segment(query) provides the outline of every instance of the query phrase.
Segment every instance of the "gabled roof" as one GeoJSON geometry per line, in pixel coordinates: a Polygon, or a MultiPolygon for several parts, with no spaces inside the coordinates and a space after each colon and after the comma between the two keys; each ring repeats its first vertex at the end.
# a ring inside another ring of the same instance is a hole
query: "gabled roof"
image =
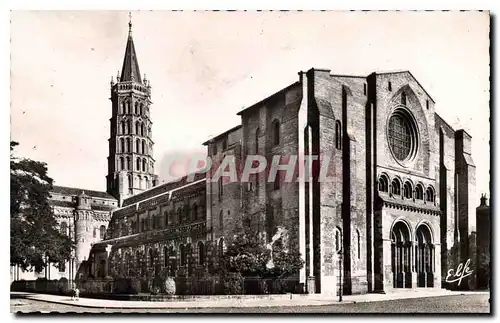
{"type": "Polygon", "coordinates": [[[241,128],[243,127],[240,125],[238,125],[234,127],[220,134],[219,134],[203,143],[203,145],[207,145],[211,142],[215,141],[223,136],[224,136],[241,128]]]}
{"type": "Polygon", "coordinates": [[[376,72],[372,73],[378,75],[389,74],[408,73],[415,81],[426,94],[431,100],[434,104],[435,102],[434,100],[430,95],[414,76],[409,70],[396,70],[398,71],[394,71],[376,72]]]}
{"type": "MultiPolygon", "coordinates": [[[[133,81],[135,82],[142,83],[142,81],[138,62],[133,39],[132,34],[130,28],[127,42],[122,70],[120,77],[120,82],[129,82],[133,81]]],[[[131,22],[129,26],[131,29],[131,22]]]]}
{"type": "Polygon", "coordinates": [[[85,189],[72,187],[58,186],[53,186],[52,192],[55,193],[65,195],[72,195],[77,196],[81,194],[83,191],[87,195],[94,197],[109,199],[111,199],[115,200],[115,198],[111,195],[106,192],[100,191],[89,190],[85,189]]]}
{"type": "Polygon", "coordinates": [[[301,83],[298,82],[295,82],[278,91],[262,100],[244,109],[237,113],[237,115],[241,115],[253,109],[254,108],[259,106],[263,104],[267,101],[272,99],[276,96],[285,92],[291,88],[301,83]]]}

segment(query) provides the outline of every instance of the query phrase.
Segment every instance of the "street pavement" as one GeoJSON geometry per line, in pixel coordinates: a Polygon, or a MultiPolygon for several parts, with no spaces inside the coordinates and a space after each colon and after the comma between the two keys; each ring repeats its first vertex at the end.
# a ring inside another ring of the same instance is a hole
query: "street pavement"
{"type": "Polygon", "coordinates": [[[142,302],[94,300],[100,302],[100,307],[89,306],[88,299],[77,301],[63,300],[68,297],[41,294],[11,293],[11,313],[31,313],[35,312],[48,313],[183,313],[320,313],[486,313],[490,313],[489,292],[450,293],[444,296],[428,293],[424,296],[420,293],[406,292],[407,296],[402,293],[385,294],[385,298],[372,294],[349,296],[344,297],[347,301],[341,303],[336,300],[305,299],[297,300],[272,300],[268,299],[240,300],[229,299],[223,300],[211,300],[183,302],[179,301],[163,302],[142,302]],[[133,307],[130,303],[141,303],[143,307],[133,307]]]}

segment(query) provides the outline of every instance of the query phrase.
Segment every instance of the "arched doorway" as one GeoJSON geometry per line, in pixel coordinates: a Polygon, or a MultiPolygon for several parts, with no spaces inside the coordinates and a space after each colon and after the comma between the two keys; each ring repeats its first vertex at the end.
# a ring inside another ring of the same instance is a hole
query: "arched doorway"
{"type": "Polygon", "coordinates": [[[415,261],[417,276],[417,287],[434,287],[434,275],[433,275],[435,267],[434,256],[435,258],[435,249],[433,244],[431,231],[427,225],[420,225],[416,231],[415,261]]]}
{"type": "Polygon", "coordinates": [[[393,278],[393,288],[412,288],[411,261],[411,237],[409,228],[403,221],[398,221],[393,227],[391,233],[391,259],[393,278]]]}

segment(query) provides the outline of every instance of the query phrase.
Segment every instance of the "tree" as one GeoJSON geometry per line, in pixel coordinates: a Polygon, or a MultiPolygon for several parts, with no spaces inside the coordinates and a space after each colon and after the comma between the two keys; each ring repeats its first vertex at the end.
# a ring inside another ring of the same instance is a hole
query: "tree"
{"type": "Polygon", "coordinates": [[[237,237],[228,244],[226,251],[221,260],[222,266],[221,270],[225,272],[235,272],[239,273],[243,276],[257,276],[271,278],[278,278],[287,277],[298,273],[304,263],[298,251],[287,250],[283,245],[281,239],[276,240],[272,245],[268,245],[259,237],[258,233],[248,228],[243,235],[237,237]]]}
{"type": "Polygon", "coordinates": [[[13,156],[13,150],[19,143],[11,141],[10,146],[11,155],[10,160],[11,196],[11,230],[10,261],[11,265],[18,265],[24,270],[33,270],[40,272],[51,263],[57,264],[67,261],[70,257],[74,244],[68,236],[60,232],[51,207],[48,201],[53,181],[47,174],[47,164],[29,159],[20,159],[13,156]]]}

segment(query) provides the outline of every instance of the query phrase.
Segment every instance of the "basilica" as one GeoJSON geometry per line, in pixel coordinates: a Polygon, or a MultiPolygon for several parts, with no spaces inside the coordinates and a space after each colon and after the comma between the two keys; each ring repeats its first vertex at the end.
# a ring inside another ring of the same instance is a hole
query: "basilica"
{"type": "Polygon", "coordinates": [[[74,259],[63,269],[53,269],[53,277],[126,277],[131,274],[153,276],[163,271],[174,277],[189,277],[216,268],[227,245],[247,227],[256,228],[266,244],[279,232],[287,248],[299,251],[305,264],[296,276],[297,284],[307,293],[336,294],[340,283],[344,294],[386,292],[396,288],[447,288],[446,272],[468,259],[475,259],[471,236],[475,230],[475,166],[471,156],[471,136],[464,130],[454,129],[435,112],[435,101],[409,71],[374,73],[367,75],[338,75],[329,70],[313,68],[298,74],[297,80],[270,96],[238,112],[240,123],[203,143],[213,163],[218,164],[229,155],[242,165],[248,156],[258,155],[270,160],[275,156],[329,156],[328,173],[334,180],[323,182],[312,172],[312,180],[284,181],[279,179],[269,183],[264,173],[255,175],[247,181],[212,181],[213,172],[192,174],[170,182],[159,184],[153,153],[150,82],[141,76],[130,25],[121,74],[110,83],[111,109],[108,166],[105,193],[73,188],[54,187],[52,202],[63,231],[74,236],[77,246],[74,259]]]}

